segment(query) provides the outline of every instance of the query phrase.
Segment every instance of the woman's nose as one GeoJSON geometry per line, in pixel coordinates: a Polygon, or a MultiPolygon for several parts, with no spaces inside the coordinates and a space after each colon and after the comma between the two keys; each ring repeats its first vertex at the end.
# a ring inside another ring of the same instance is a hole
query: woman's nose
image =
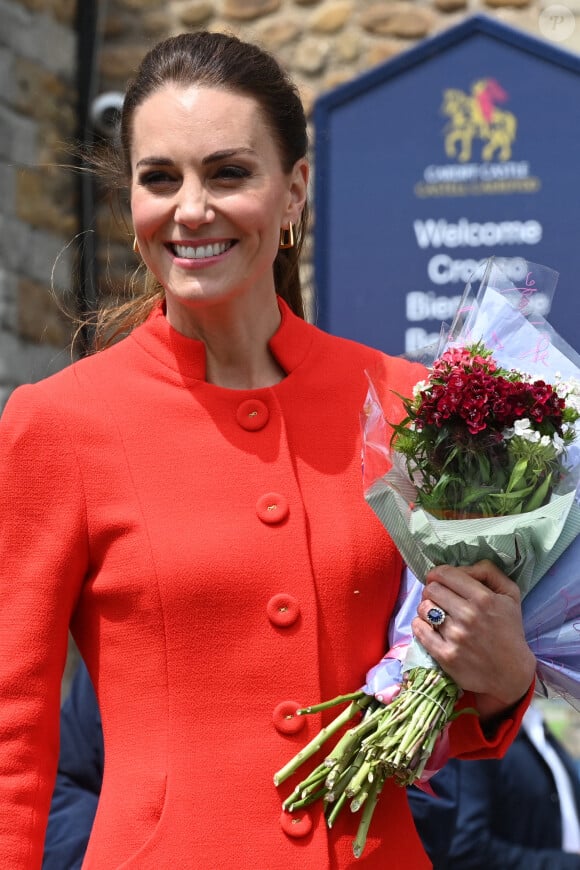
{"type": "Polygon", "coordinates": [[[210,221],[214,218],[214,213],[210,203],[207,190],[203,185],[197,182],[189,182],[183,184],[180,189],[177,198],[175,210],[175,222],[191,225],[196,225],[210,221]]]}

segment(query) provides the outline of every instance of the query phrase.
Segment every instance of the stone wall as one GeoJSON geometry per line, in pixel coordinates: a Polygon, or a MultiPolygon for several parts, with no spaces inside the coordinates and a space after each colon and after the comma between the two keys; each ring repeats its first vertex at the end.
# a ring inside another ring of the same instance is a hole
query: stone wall
{"type": "Polygon", "coordinates": [[[76,129],[74,85],[76,44],[73,24],[75,5],[73,0],[28,0],[23,2],[0,1],[0,208],[0,406],[14,385],[40,378],[69,361],[63,349],[69,342],[69,327],[59,311],[59,297],[70,288],[74,261],[71,242],[76,230],[74,177],[58,165],[70,160],[65,151],[76,129]]]}
{"type": "Polygon", "coordinates": [[[555,6],[530,0],[380,0],[174,0],[163,5],[155,0],[112,0],[107,21],[107,44],[102,56],[103,80],[114,87],[119,85],[130,72],[146,46],[164,36],[185,29],[205,28],[235,32],[246,38],[255,40],[276,53],[290,70],[299,84],[306,103],[310,106],[316,95],[345,81],[409,48],[418,41],[456,24],[469,14],[486,13],[501,21],[560,44],[573,51],[580,51],[580,27],[575,26],[574,2],[580,13],[580,3],[574,0],[555,6]],[[568,16],[562,14],[562,9],[570,9],[568,16]]]}

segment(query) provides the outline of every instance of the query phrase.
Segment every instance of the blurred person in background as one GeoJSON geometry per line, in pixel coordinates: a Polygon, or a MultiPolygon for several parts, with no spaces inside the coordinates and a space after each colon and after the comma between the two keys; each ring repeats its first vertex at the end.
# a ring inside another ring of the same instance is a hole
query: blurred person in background
{"type": "Polygon", "coordinates": [[[502,759],[463,761],[452,759],[430,781],[436,798],[416,788],[409,789],[410,802],[418,831],[436,870],[580,870],[580,785],[577,762],[549,728],[538,706],[532,705],[526,712],[519,734],[502,759]]]}

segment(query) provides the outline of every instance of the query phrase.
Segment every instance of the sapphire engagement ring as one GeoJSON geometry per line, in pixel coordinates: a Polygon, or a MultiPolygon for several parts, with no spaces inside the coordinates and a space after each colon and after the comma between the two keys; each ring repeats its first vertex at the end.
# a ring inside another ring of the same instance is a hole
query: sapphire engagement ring
{"type": "Polygon", "coordinates": [[[443,609],[437,606],[436,606],[429,609],[427,613],[426,620],[434,629],[438,629],[443,624],[445,620],[447,615],[443,609]]]}

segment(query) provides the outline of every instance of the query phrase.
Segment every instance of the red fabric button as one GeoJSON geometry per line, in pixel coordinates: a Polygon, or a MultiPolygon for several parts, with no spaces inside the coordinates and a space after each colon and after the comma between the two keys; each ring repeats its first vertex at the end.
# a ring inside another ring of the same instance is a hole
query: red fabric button
{"type": "Polygon", "coordinates": [[[250,399],[241,403],[237,410],[236,415],[237,421],[242,428],[251,431],[256,431],[262,429],[267,423],[269,419],[269,411],[264,402],[256,399],[250,399]]]}
{"type": "Polygon", "coordinates": [[[267,613],[270,620],[273,624],[279,627],[288,627],[295,623],[300,614],[300,607],[298,601],[291,595],[281,593],[272,597],[269,601],[267,607],[267,613]]]}
{"type": "Polygon", "coordinates": [[[280,734],[291,735],[299,733],[304,727],[306,723],[304,716],[297,716],[296,712],[303,706],[294,701],[284,701],[277,705],[273,712],[273,722],[275,727],[280,734]]]}
{"type": "Polygon", "coordinates": [[[277,493],[267,493],[259,498],[256,507],[257,515],[264,523],[275,524],[285,520],[289,513],[289,507],[287,499],[284,496],[277,493]]]}
{"type": "Polygon", "coordinates": [[[283,831],[288,835],[295,838],[301,838],[307,836],[310,832],[312,828],[312,820],[309,812],[303,809],[292,813],[281,812],[280,823],[283,831]]]}

